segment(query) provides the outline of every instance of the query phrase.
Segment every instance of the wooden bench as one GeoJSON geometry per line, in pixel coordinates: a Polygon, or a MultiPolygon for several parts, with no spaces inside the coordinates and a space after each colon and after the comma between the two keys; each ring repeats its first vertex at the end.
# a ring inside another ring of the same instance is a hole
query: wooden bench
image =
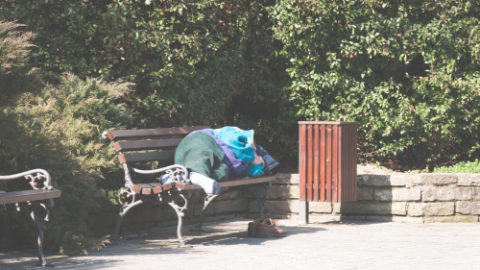
{"type": "MultiPolygon", "coordinates": [[[[111,240],[115,241],[118,237],[123,218],[130,209],[148,200],[152,200],[168,203],[174,210],[178,216],[177,235],[181,247],[185,244],[182,233],[183,217],[188,205],[188,196],[184,196],[186,191],[201,190],[199,186],[190,183],[187,169],[181,165],[173,164],[175,149],[184,137],[192,131],[205,128],[201,126],[193,127],[167,128],[122,130],[111,130],[104,132],[102,136],[111,140],[118,155],[118,159],[124,170],[125,176],[125,184],[119,195],[119,201],[121,205],[119,216],[111,240]],[[133,176],[138,175],[156,175],[169,174],[173,181],[167,184],[161,184],[157,177],[154,181],[147,183],[138,183],[133,176]],[[139,169],[138,166],[153,161],[159,162],[159,169],[139,169]]],[[[263,214],[263,204],[268,184],[275,179],[275,176],[270,175],[254,178],[248,178],[219,182],[222,194],[227,188],[250,185],[261,185],[265,187],[263,192],[255,192],[255,196],[259,205],[261,217],[263,214]]],[[[205,195],[202,213],[207,207],[218,195],[205,195]]],[[[260,186],[255,186],[254,190],[262,191],[260,186]]]]}
{"type": "Polygon", "coordinates": [[[52,187],[50,174],[46,170],[40,169],[36,169],[12,175],[0,176],[0,180],[12,180],[21,178],[25,178],[33,189],[14,191],[10,191],[0,190],[0,205],[15,204],[18,212],[23,208],[31,212],[30,216],[37,225],[38,233],[37,241],[39,257],[39,266],[47,266],[47,262],[43,251],[44,231],[46,227],[45,222],[49,221],[50,210],[53,206],[53,199],[60,197],[61,191],[52,187]]]}

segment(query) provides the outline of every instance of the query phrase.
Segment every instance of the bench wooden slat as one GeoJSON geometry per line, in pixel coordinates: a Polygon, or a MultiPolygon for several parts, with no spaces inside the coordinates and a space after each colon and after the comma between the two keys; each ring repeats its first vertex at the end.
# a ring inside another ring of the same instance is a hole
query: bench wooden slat
{"type": "MultiPolygon", "coordinates": [[[[257,184],[270,182],[274,181],[276,177],[274,176],[262,176],[264,177],[260,177],[243,179],[230,180],[219,182],[220,188],[232,187],[236,186],[247,185],[257,184]]],[[[192,190],[201,189],[201,187],[197,185],[191,184],[184,184],[178,183],[177,182],[176,187],[182,190],[192,190]]],[[[163,190],[167,190],[166,186],[163,190]]]]}
{"type": "Polygon", "coordinates": [[[230,187],[243,185],[258,184],[263,183],[270,182],[275,180],[276,176],[264,176],[262,177],[252,178],[233,180],[226,181],[222,182],[218,182],[221,188],[226,187],[230,187]]]}
{"type": "Polygon", "coordinates": [[[107,137],[111,140],[116,140],[137,138],[146,137],[152,137],[173,136],[177,136],[186,135],[192,131],[200,129],[207,128],[206,126],[193,126],[191,127],[167,128],[145,129],[121,130],[111,130],[107,132],[107,137]]]}
{"type": "Polygon", "coordinates": [[[0,204],[6,204],[23,202],[50,199],[57,198],[61,196],[61,191],[57,189],[53,189],[51,190],[24,190],[20,191],[4,192],[0,193],[0,204]]]}
{"type": "Polygon", "coordinates": [[[174,157],[175,151],[173,150],[169,150],[171,151],[154,152],[134,153],[123,153],[118,155],[119,160],[121,164],[127,163],[142,162],[149,161],[170,162],[174,161],[174,157]]]}
{"type": "Polygon", "coordinates": [[[115,150],[118,152],[121,151],[144,150],[158,149],[169,148],[175,147],[181,142],[182,138],[167,138],[165,139],[142,140],[119,141],[114,143],[115,150]]]}
{"type": "Polygon", "coordinates": [[[162,184],[156,182],[154,183],[153,183],[133,184],[132,189],[135,193],[140,194],[148,195],[153,194],[158,194],[162,192],[163,191],[162,184]]]}
{"type": "MultiPolygon", "coordinates": [[[[163,185],[157,182],[153,182],[155,183],[151,183],[135,184],[133,185],[132,189],[135,193],[147,195],[152,194],[157,194],[165,190],[171,189],[175,187],[181,190],[198,190],[202,188],[198,185],[192,184],[174,183],[170,183],[163,185]]],[[[265,176],[263,177],[252,178],[246,179],[229,180],[227,181],[219,182],[220,188],[232,187],[236,186],[257,184],[271,182],[275,180],[275,176],[265,176]]]]}

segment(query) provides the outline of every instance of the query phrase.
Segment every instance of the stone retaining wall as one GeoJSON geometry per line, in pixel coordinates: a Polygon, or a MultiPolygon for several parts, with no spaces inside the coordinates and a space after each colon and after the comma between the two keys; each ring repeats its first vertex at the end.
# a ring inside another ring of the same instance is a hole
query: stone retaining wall
{"type": "MultiPolygon", "coordinates": [[[[331,216],[341,219],[348,219],[382,221],[423,222],[480,222],[480,174],[447,174],[425,173],[421,174],[362,175],[358,175],[358,202],[345,203],[309,202],[310,216],[331,216]]],[[[277,179],[270,189],[268,199],[266,203],[266,213],[272,216],[282,217],[298,215],[299,181],[298,174],[279,174],[277,179]]],[[[252,214],[259,208],[250,200],[249,210],[252,214]]]]}
{"type": "MultiPolygon", "coordinates": [[[[419,222],[480,222],[480,174],[394,174],[390,175],[358,175],[358,201],[350,203],[309,202],[310,217],[313,221],[316,217],[340,220],[346,219],[382,221],[419,222]]],[[[268,198],[265,204],[265,214],[274,217],[296,217],[299,212],[299,174],[278,174],[268,193],[268,198]]],[[[221,196],[213,201],[205,213],[205,221],[217,220],[221,219],[248,215],[253,218],[258,216],[258,206],[255,199],[249,191],[235,190],[221,196]]],[[[167,205],[150,205],[146,204],[135,208],[130,211],[124,221],[124,229],[129,230],[166,225],[176,225],[177,218],[173,210],[167,205]]],[[[93,230],[110,232],[115,224],[118,213],[118,209],[111,209],[95,214],[96,223],[93,230]]],[[[189,201],[189,205],[185,218],[186,223],[199,223],[202,204],[202,197],[200,192],[194,192],[189,201]]]]}

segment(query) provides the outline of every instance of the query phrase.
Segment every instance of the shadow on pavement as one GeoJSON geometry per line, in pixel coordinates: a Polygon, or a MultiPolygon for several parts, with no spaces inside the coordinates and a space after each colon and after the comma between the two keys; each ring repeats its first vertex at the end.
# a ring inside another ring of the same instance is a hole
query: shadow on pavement
{"type": "Polygon", "coordinates": [[[203,253],[196,247],[207,246],[238,245],[260,245],[270,241],[277,241],[298,234],[308,234],[326,230],[325,228],[289,225],[285,226],[279,225],[287,231],[285,237],[259,238],[249,237],[247,234],[247,222],[236,223],[232,224],[228,223],[204,226],[203,230],[199,231],[192,228],[185,228],[184,234],[186,242],[186,247],[179,248],[175,233],[170,230],[147,233],[136,234],[127,236],[120,240],[114,245],[109,245],[99,251],[93,250],[86,255],[67,256],[65,255],[47,256],[47,261],[55,266],[52,268],[46,268],[36,267],[37,259],[31,255],[35,252],[28,251],[0,253],[0,270],[26,269],[50,269],[54,270],[65,269],[109,269],[114,265],[118,265],[125,261],[139,259],[141,260],[153,258],[160,261],[162,255],[175,254],[188,254],[203,253]]]}
{"type": "Polygon", "coordinates": [[[187,242],[187,244],[196,245],[235,245],[239,244],[248,245],[260,245],[268,241],[276,241],[289,236],[297,234],[303,234],[312,233],[320,231],[325,230],[324,228],[318,228],[299,226],[279,226],[285,229],[286,234],[282,237],[275,237],[261,238],[249,237],[246,231],[240,231],[232,232],[221,234],[213,234],[195,236],[187,242]]]}

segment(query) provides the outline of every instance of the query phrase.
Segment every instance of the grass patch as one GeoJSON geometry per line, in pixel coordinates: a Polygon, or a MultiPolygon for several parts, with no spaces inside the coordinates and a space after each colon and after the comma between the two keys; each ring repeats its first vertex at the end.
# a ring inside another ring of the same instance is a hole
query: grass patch
{"type": "Polygon", "coordinates": [[[480,173],[480,162],[477,158],[475,161],[472,161],[460,162],[452,166],[444,167],[439,167],[434,169],[434,172],[439,173],[480,173]]]}
{"type": "MultiPolygon", "coordinates": [[[[435,168],[433,172],[436,173],[465,173],[480,174],[480,162],[477,158],[475,161],[468,161],[460,162],[456,164],[451,166],[447,166],[439,167],[435,168]]],[[[416,170],[411,170],[404,172],[413,174],[418,173],[429,173],[428,169],[424,168],[426,169],[416,170]]]]}

